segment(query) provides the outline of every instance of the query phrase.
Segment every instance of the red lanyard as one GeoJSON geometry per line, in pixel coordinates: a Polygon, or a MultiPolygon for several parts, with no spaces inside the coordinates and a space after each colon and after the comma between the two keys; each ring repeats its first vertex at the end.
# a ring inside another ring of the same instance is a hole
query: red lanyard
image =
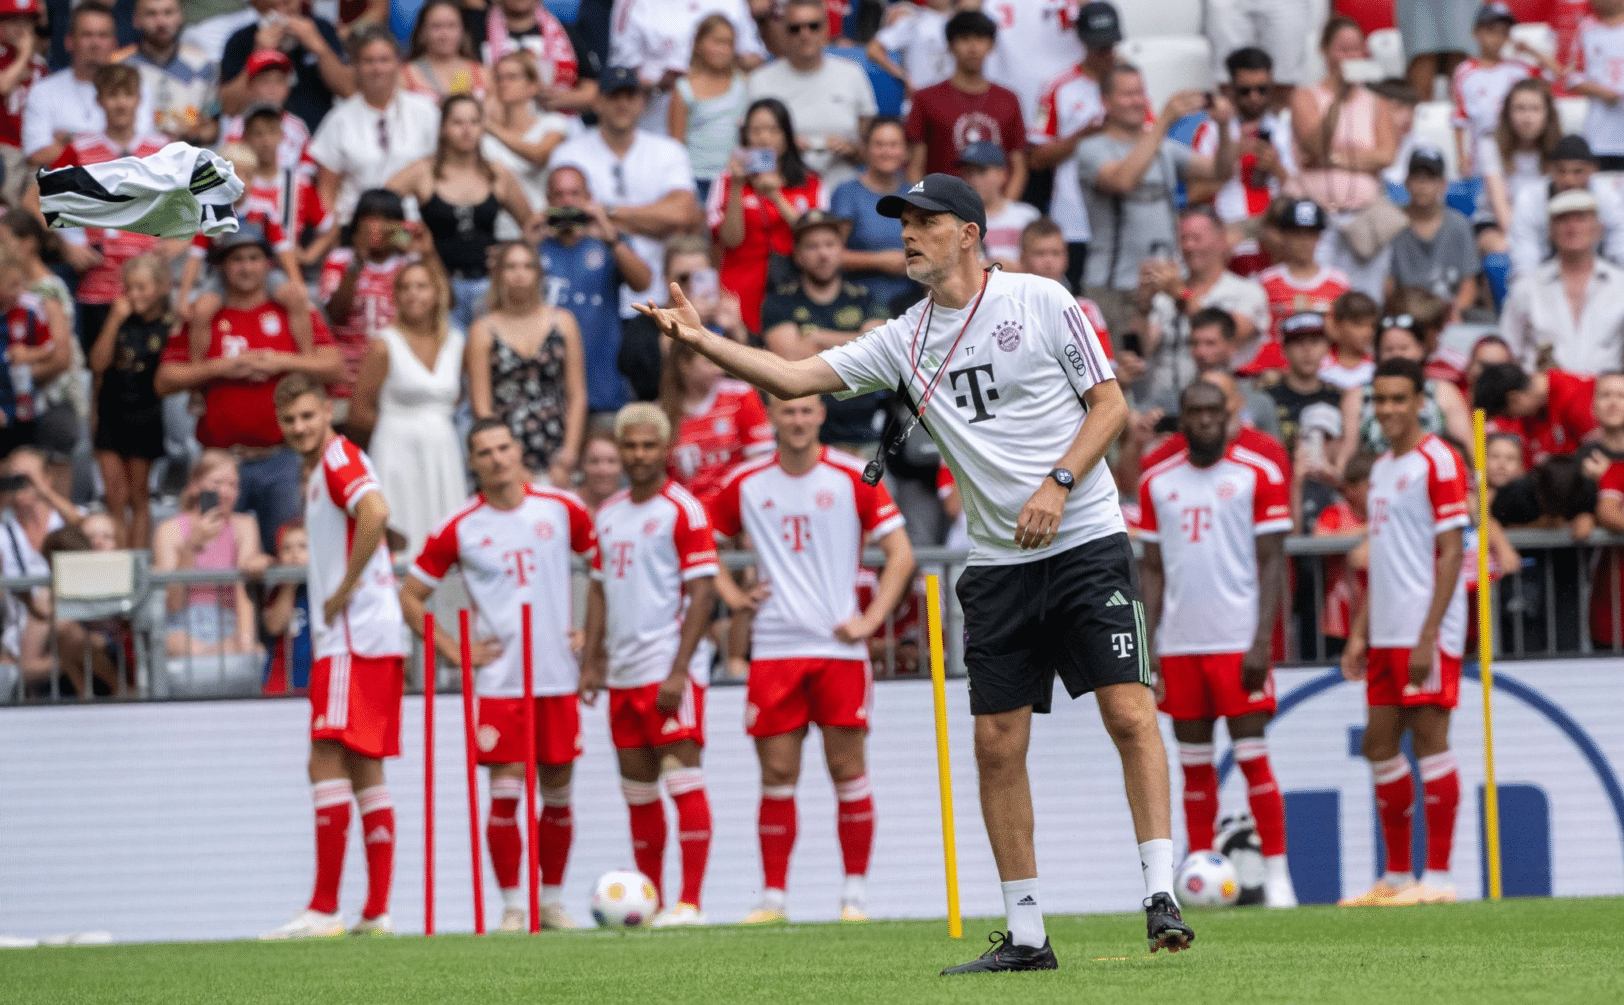
{"type": "MultiPolygon", "coordinates": [[[[925,390],[915,412],[922,414],[946,371],[947,366],[971,324],[987,289],[991,269],[984,270],[981,287],[963,326],[937,369],[935,376],[925,383],[925,390]]],[[[912,361],[913,377],[920,378],[919,367],[924,347],[919,344],[919,337],[922,330],[928,343],[929,321],[933,318],[934,298],[932,294],[926,309],[922,314],[911,342],[909,356],[912,361]]]]}

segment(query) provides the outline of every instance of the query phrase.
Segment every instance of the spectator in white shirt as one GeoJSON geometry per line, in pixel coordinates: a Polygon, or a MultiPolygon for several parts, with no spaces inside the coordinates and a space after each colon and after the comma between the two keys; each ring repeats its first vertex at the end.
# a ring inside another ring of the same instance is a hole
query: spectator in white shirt
{"type": "Polygon", "coordinates": [[[1594,374],[1619,369],[1624,358],[1624,271],[1602,259],[1595,250],[1601,235],[1597,198],[1586,190],[1578,189],[1560,193],[1550,200],[1548,208],[1555,259],[1516,279],[1505,303],[1501,321],[1501,334],[1524,369],[1547,369],[1553,367],[1575,373],[1594,374]]]}
{"type": "Polygon", "coordinates": [[[323,205],[331,208],[338,223],[347,223],[360,191],[385,187],[388,181],[411,163],[432,153],[438,141],[439,108],[429,99],[399,87],[400,60],[393,36],[384,28],[371,26],[357,30],[351,40],[357,71],[358,92],[334,105],[311,141],[308,152],[318,165],[317,188],[323,205]]]}
{"type": "Polygon", "coordinates": [[[999,144],[989,141],[978,141],[968,145],[960,154],[957,164],[960,176],[973,187],[983,200],[987,223],[983,246],[985,261],[999,263],[1005,270],[1020,271],[1021,235],[1026,226],[1041,216],[1036,208],[1026,203],[1007,198],[1005,194],[1009,176],[1009,170],[1004,150],[999,144]]]}
{"type": "Polygon", "coordinates": [[[828,42],[828,17],[822,0],[787,0],[783,14],[786,37],[784,57],[753,72],[747,82],[751,101],[767,97],[779,98],[789,108],[807,165],[819,175],[826,187],[832,188],[857,176],[860,159],[859,139],[878,110],[873,88],[864,70],[856,62],[823,52],[828,42]]]}
{"type": "Polygon", "coordinates": [[[765,62],[768,55],[751,14],[749,0],[689,0],[685,3],[673,3],[669,0],[620,0],[625,5],[614,26],[609,61],[614,65],[634,68],[651,95],[640,126],[652,132],[666,132],[671,91],[677,81],[688,72],[696,28],[704,18],[715,13],[724,16],[734,28],[738,67],[748,72],[765,62]]]}
{"type": "Polygon", "coordinates": [[[945,80],[953,73],[953,62],[945,41],[945,24],[955,9],[978,9],[980,4],[974,0],[927,0],[926,6],[918,7],[911,4],[892,4],[885,13],[886,25],[867,43],[866,54],[871,62],[903,83],[907,99],[917,91],[945,80]],[[902,58],[900,64],[891,58],[892,50],[902,58]]]}
{"type": "MultiPolygon", "coordinates": [[[[109,62],[116,43],[114,19],[110,9],[92,0],[87,0],[73,10],[65,43],[71,59],[71,65],[40,80],[29,91],[22,120],[24,152],[30,165],[44,168],[55,162],[75,133],[100,132],[106,127],[103,111],[97,102],[93,78],[98,69],[109,62]]],[[[150,96],[143,95],[136,117],[135,129],[138,135],[150,131],[152,124],[150,96]]]]}
{"type": "Polygon", "coordinates": [[[1603,247],[1606,257],[1615,261],[1624,260],[1624,203],[1611,183],[1597,176],[1597,162],[1586,139],[1575,134],[1559,140],[1549,160],[1549,186],[1527,185],[1518,195],[1512,209],[1512,220],[1509,238],[1513,278],[1532,273],[1550,254],[1549,217],[1547,203],[1558,194],[1570,191],[1588,191],[1597,201],[1599,220],[1603,229],[1603,247]]]}
{"type": "Polygon", "coordinates": [[[559,146],[552,155],[551,168],[570,166],[579,170],[616,229],[628,240],[641,259],[650,265],[651,279],[647,289],[622,288],[622,316],[632,316],[631,303],[666,299],[662,263],[665,238],[704,226],[687,149],[669,137],[637,128],[647,102],[636,70],[614,66],[605,69],[598,81],[599,93],[593,104],[599,126],[559,146]]]}

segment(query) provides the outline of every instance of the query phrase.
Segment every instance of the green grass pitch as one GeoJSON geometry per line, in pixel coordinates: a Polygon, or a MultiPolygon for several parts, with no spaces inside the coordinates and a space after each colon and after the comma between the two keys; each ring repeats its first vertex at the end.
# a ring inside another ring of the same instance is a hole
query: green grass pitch
{"type": "Polygon", "coordinates": [[[1356,1003],[1360,1005],[1620,1002],[1624,994],[1624,899],[1528,900],[1397,909],[1304,908],[1272,912],[1257,908],[1190,912],[1199,937],[1194,950],[1174,956],[1146,954],[1142,915],[1051,917],[1048,929],[1062,965],[1059,972],[939,978],[936,971],[980,953],[992,920],[971,919],[960,942],[947,939],[945,922],[889,922],[661,931],[553,933],[529,936],[344,939],[299,943],[163,944],[21,950],[0,953],[0,1001],[16,1005],[217,1002],[233,1005],[496,1003],[811,1003],[973,1002],[1134,1003],[1356,1003]]]}

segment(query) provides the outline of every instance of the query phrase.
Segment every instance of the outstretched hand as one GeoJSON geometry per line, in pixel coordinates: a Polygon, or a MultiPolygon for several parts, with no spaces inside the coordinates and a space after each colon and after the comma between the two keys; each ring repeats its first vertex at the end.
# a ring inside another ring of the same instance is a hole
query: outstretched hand
{"type": "Polygon", "coordinates": [[[664,335],[684,344],[697,345],[707,333],[699,312],[683,293],[677,283],[673,282],[669,284],[671,296],[671,306],[660,308],[651,301],[646,304],[633,304],[634,309],[652,320],[664,335]]]}

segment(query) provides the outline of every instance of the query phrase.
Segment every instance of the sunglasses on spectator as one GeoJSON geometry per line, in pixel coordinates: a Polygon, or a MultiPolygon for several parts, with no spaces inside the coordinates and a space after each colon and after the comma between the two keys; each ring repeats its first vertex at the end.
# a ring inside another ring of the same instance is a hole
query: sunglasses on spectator
{"type": "Polygon", "coordinates": [[[1380,324],[1382,330],[1399,329],[1414,330],[1416,326],[1416,321],[1412,314],[1399,314],[1401,315],[1383,317],[1380,324]]]}
{"type": "Polygon", "coordinates": [[[682,287],[687,287],[691,283],[692,277],[692,273],[683,273],[674,276],[672,280],[682,287]]]}
{"type": "Polygon", "coordinates": [[[815,32],[822,27],[822,23],[814,21],[815,22],[787,23],[785,27],[787,32],[792,35],[798,35],[808,31],[815,32]]]}
{"type": "Polygon", "coordinates": [[[1255,85],[1251,86],[1237,86],[1233,87],[1233,91],[1238,96],[1255,95],[1261,96],[1269,94],[1272,90],[1272,85],[1255,85]]]}

